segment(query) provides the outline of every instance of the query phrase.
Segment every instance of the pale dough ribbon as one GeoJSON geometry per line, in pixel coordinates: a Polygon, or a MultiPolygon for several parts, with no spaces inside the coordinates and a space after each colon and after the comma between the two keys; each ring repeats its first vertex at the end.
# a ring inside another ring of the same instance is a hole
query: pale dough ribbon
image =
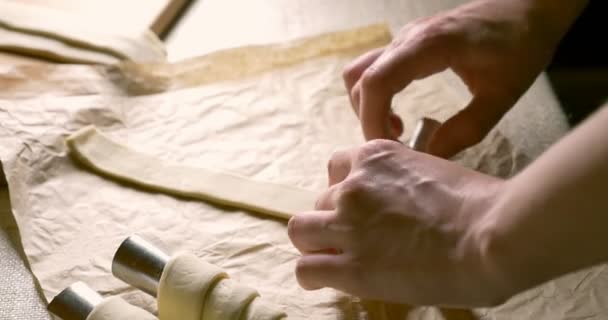
{"type": "Polygon", "coordinates": [[[89,168],[101,174],[112,178],[172,195],[198,199],[264,214],[287,220],[295,214],[313,209],[317,196],[314,192],[284,185],[257,181],[233,174],[216,170],[183,166],[165,162],[151,156],[134,151],[129,148],[114,141],[100,132],[94,126],[88,126],[69,136],[66,140],[69,149],[76,159],[89,168]]]}
{"type": "Polygon", "coordinates": [[[81,63],[114,63],[124,60],[140,62],[159,63],[166,62],[166,52],[163,44],[157,37],[147,30],[127,36],[109,33],[103,30],[88,29],[87,21],[70,16],[61,12],[50,9],[27,5],[19,2],[9,1],[0,1],[0,47],[21,53],[31,54],[64,62],[81,63]]]}

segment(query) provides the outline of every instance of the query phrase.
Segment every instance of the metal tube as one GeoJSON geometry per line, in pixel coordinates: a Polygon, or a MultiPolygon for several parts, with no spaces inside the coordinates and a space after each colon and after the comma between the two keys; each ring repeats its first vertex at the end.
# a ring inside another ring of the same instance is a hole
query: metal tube
{"type": "Polygon", "coordinates": [[[428,147],[431,139],[434,134],[439,128],[442,124],[440,122],[433,119],[427,118],[423,118],[418,121],[414,130],[411,138],[408,143],[409,147],[417,151],[424,152],[428,152],[428,147]]]}
{"type": "Polygon", "coordinates": [[[47,308],[54,315],[64,320],[86,320],[89,315],[99,303],[101,303],[103,299],[100,295],[85,284],[81,282],[77,282],[65,289],[54,298],[49,304],[47,308]]]}
{"type": "Polygon", "coordinates": [[[139,236],[133,235],[124,240],[118,249],[114,256],[112,264],[112,272],[115,277],[155,297],[156,297],[160,280],[163,270],[170,258],[169,256],[157,247],[139,236]]]}

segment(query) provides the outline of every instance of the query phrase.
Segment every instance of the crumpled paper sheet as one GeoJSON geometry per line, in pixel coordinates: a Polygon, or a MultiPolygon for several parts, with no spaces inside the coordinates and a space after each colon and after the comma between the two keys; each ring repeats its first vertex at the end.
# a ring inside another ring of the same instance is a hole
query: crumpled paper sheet
{"type": "Polygon", "coordinates": [[[117,68],[113,66],[97,65],[99,66],[85,65],[47,64],[32,64],[12,65],[0,64],[0,99],[10,99],[10,100],[47,97],[93,95],[124,95],[124,90],[112,82],[109,73],[117,68]]]}
{"type": "MultiPolygon", "coordinates": [[[[76,165],[67,155],[64,140],[68,134],[91,123],[120,141],[138,150],[166,160],[194,166],[216,167],[256,179],[322,191],[326,184],[326,161],[334,150],[353,147],[363,142],[358,122],[351,110],[341,78],[341,70],[356,54],[374,46],[347,48],[315,56],[215,82],[179,79],[179,73],[160,78],[160,87],[174,89],[160,94],[134,96],[123,86],[120,95],[110,95],[108,90],[130,83],[140,73],[100,72],[90,69],[84,72],[101,78],[91,80],[84,93],[81,87],[60,84],[57,95],[0,100],[0,154],[11,192],[11,199],[25,253],[47,300],[75,281],[84,281],[105,295],[120,294],[130,301],[153,311],[155,307],[153,299],[112,277],[110,271],[111,257],[121,241],[137,232],[171,252],[187,250],[223,268],[236,279],[257,288],[261,294],[286,310],[292,319],[383,319],[368,304],[330,289],[308,292],[298,288],[293,272],[297,252],[289,242],[284,222],[233,209],[215,207],[203,202],[181,199],[137,189],[107,180],[76,165]],[[183,90],[171,83],[186,83],[183,90]]],[[[554,319],[566,314],[573,317],[608,315],[605,310],[606,282],[603,266],[549,284],[521,295],[503,307],[478,311],[484,319],[554,319]]],[[[440,76],[413,84],[395,100],[396,111],[404,117],[408,133],[417,118],[424,115],[444,120],[465,102],[461,93],[440,76]]],[[[481,145],[460,156],[467,165],[499,176],[509,176],[521,169],[529,160],[496,129],[481,145]]],[[[419,308],[410,314],[410,319],[439,319],[436,308],[419,308]]],[[[38,80],[49,85],[60,77],[60,73],[38,80]]],[[[222,67],[239,69],[238,61],[227,60],[222,67]]],[[[283,44],[271,48],[278,51],[293,47],[283,44]]],[[[347,43],[350,32],[338,37],[347,43]]],[[[323,52],[324,41],[320,41],[318,51],[323,52]]],[[[24,83],[17,81],[13,88],[19,88],[24,83]]],[[[149,79],[149,70],[140,76],[149,79]]],[[[206,57],[196,62],[204,66],[206,57]]]]}

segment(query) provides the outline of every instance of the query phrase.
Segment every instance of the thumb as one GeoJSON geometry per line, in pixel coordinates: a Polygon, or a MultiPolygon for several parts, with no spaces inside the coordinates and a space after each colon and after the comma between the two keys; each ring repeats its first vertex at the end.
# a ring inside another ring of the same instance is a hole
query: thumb
{"type": "Polygon", "coordinates": [[[429,146],[429,153],[443,158],[447,158],[451,157],[465,149],[474,145],[482,141],[485,137],[499,121],[509,108],[509,103],[497,103],[492,99],[488,99],[480,97],[474,97],[466,108],[462,110],[442,124],[432,137],[429,146]]]}

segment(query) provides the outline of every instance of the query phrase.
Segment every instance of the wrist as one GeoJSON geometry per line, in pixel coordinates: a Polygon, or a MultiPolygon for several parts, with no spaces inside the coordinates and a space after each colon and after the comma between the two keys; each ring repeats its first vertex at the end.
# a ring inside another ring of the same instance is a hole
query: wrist
{"type": "Polygon", "coordinates": [[[488,290],[486,294],[490,297],[491,305],[500,305],[514,295],[530,287],[529,283],[537,283],[541,275],[525,266],[524,252],[533,246],[528,245],[528,249],[519,245],[526,242],[521,239],[513,239],[518,235],[513,230],[513,221],[509,221],[508,217],[512,215],[511,208],[504,204],[509,202],[510,192],[513,184],[511,180],[506,180],[486,213],[474,226],[474,236],[481,263],[481,271],[487,284],[488,290]]]}
{"type": "Polygon", "coordinates": [[[504,187],[485,217],[478,223],[476,232],[479,245],[479,250],[484,272],[497,301],[501,303],[519,293],[534,287],[574,269],[572,266],[564,264],[563,256],[565,247],[563,241],[569,241],[555,236],[557,232],[546,213],[552,211],[550,202],[540,205],[532,205],[521,196],[523,190],[525,194],[535,193],[530,189],[526,189],[522,184],[521,174],[505,182],[504,187]]]}
{"type": "Polygon", "coordinates": [[[473,297],[478,307],[489,307],[500,305],[517,292],[517,289],[513,287],[510,278],[512,274],[509,269],[504,268],[502,262],[515,252],[504,246],[502,232],[497,228],[499,223],[497,217],[501,215],[497,211],[498,205],[503,199],[509,184],[508,180],[498,180],[487,184],[476,192],[474,201],[466,201],[472,205],[464,204],[462,208],[464,212],[475,212],[470,217],[470,223],[464,243],[465,252],[471,253],[474,258],[468,261],[473,261],[474,265],[465,265],[463,269],[468,276],[463,278],[467,294],[473,297]],[[476,270],[473,274],[470,270],[476,270]]]}

